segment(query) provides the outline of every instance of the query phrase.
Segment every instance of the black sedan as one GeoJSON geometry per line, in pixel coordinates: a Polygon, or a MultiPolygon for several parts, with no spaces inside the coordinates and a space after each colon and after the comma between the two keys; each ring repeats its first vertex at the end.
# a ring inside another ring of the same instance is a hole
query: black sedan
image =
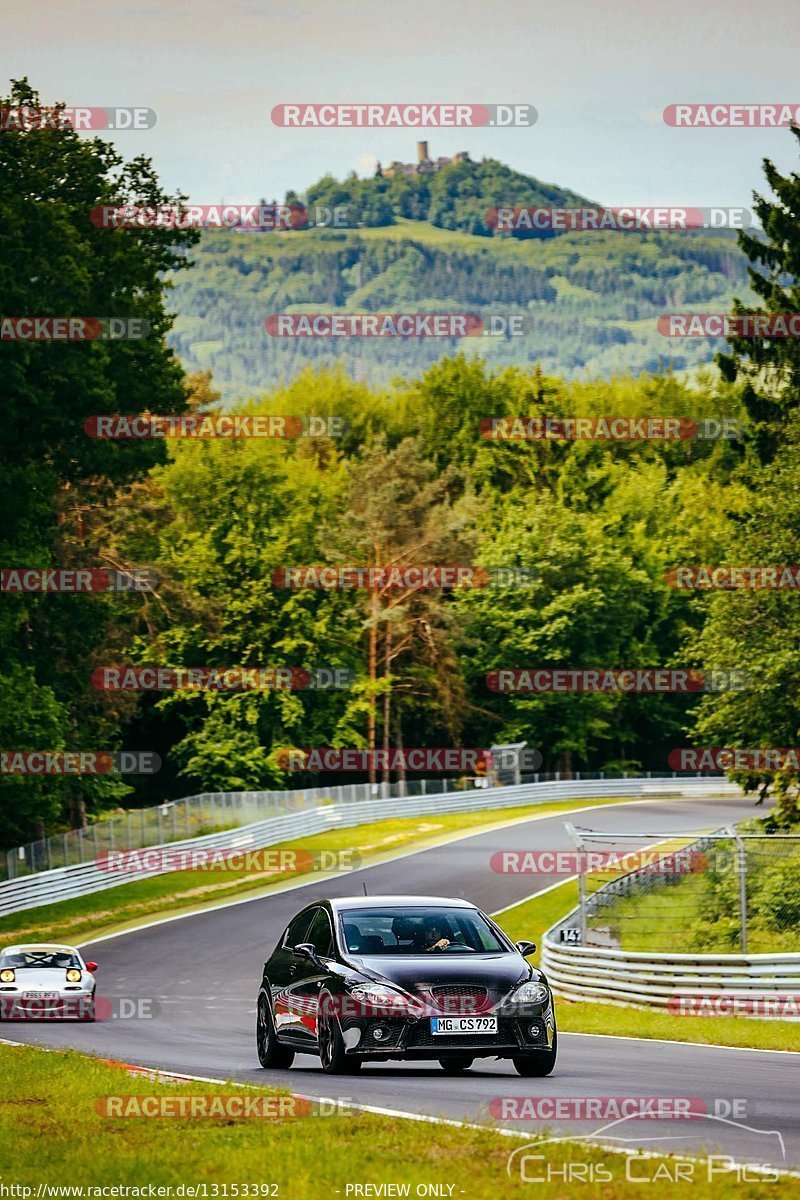
{"type": "Polygon", "coordinates": [[[547,1076],[553,1071],[558,1050],[552,993],[543,974],[524,959],[536,949],[532,942],[513,943],[488,916],[467,901],[441,898],[368,896],[315,901],[293,918],[265,965],[257,1005],[257,1050],[262,1067],[290,1067],[296,1053],[317,1054],[326,1073],[351,1073],[365,1061],[437,1060],[448,1073],[466,1070],[479,1057],[510,1058],[520,1076],[547,1076]]]}

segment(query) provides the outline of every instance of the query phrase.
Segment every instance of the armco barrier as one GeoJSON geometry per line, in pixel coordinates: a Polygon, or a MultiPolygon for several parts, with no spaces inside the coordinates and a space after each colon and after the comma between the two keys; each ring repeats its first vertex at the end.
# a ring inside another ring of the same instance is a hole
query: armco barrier
{"type": "MultiPolygon", "coordinates": [[[[744,1007],[765,1004],[781,995],[800,995],[800,952],[746,954],[726,953],[684,953],[627,951],[617,948],[578,945],[561,940],[561,930],[581,927],[580,909],[576,907],[543,935],[541,964],[556,995],[572,1001],[590,1001],[670,1011],[679,1006],[681,997],[713,999],[723,993],[726,1000],[744,1007]]],[[[627,893],[626,883],[644,872],[634,871],[599,890],[594,899],[606,889],[627,893]]],[[[712,839],[702,839],[691,846],[704,848],[712,839]]]]}
{"type": "MultiPolygon", "coordinates": [[[[575,799],[617,797],[633,799],[663,796],[683,797],[738,794],[739,788],[721,779],[696,778],[659,780],[641,777],[625,779],[565,780],[437,794],[432,796],[410,796],[334,803],[289,813],[220,832],[162,844],[176,851],[184,848],[259,849],[285,841],[310,836],[336,827],[345,828],[383,819],[502,808],[575,799]]],[[[133,882],[130,875],[112,873],[89,861],[0,883],[0,916],[78,897],[133,882]]],[[[148,878],[163,871],[137,872],[135,879],[148,878]]]]}
{"type": "Polygon", "coordinates": [[[556,994],[572,1001],[598,1001],[667,1010],[682,996],[714,995],[722,992],[741,999],[754,1000],[776,994],[800,993],[800,953],[739,955],[733,954],[695,954],[645,953],[557,944],[549,930],[543,938],[542,966],[556,994]]]}

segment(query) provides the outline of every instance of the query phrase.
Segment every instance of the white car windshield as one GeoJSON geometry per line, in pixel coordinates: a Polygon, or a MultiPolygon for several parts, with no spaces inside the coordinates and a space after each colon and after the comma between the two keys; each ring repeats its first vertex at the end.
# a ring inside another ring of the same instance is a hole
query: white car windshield
{"type": "Polygon", "coordinates": [[[0,955],[0,969],[12,969],[17,970],[29,968],[46,969],[65,969],[76,968],[80,969],[81,965],[76,954],[65,951],[23,949],[14,953],[4,953],[0,955]]]}

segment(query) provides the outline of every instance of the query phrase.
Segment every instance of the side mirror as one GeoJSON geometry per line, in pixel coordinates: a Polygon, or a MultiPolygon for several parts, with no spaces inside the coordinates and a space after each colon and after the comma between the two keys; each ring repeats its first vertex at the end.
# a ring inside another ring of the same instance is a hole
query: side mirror
{"type": "Polygon", "coordinates": [[[521,940],[516,943],[516,947],[521,955],[525,957],[535,952],[537,944],[526,940],[521,940]]]}
{"type": "Polygon", "coordinates": [[[317,964],[319,961],[316,949],[312,943],[300,943],[293,948],[293,951],[296,956],[307,959],[317,964]]]}
{"type": "Polygon", "coordinates": [[[89,961],[85,964],[87,971],[94,973],[98,968],[98,964],[95,962],[89,961]]]}

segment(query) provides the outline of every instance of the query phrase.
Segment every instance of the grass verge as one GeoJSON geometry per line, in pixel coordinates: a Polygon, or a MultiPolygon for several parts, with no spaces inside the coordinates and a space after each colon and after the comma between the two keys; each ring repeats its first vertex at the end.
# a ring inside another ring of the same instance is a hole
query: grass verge
{"type": "MultiPolygon", "coordinates": [[[[248,894],[268,893],[270,888],[313,873],[308,870],[288,873],[229,870],[184,870],[124,884],[103,892],[0,917],[0,945],[32,940],[74,943],[100,937],[149,919],[201,910],[248,894]]],[[[589,807],[597,807],[628,802],[606,798],[594,801],[577,800],[472,812],[391,819],[328,832],[271,847],[270,850],[289,849],[317,852],[349,850],[359,855],[364,866],[403,850],[430,847],[449,837],[525,817],[555,815],[589,807]]]]}
{"type": "MultiPolygon", "coordinates": [[[[441,1190],[430,1194],[478,1200],[532,1196],[531,1184],[505,1174],[509,1153],[526,1142],[482,1130],[458,1128],[362,1113],[331,1116],[258,1117],[104,1116],[109,1097],[133,1097],[122,1103],[135,1111],[143,1105],[187,1103],[185,1097],[271,1098],[274,1106],[279,1092],[204,1083],[170,1084],[127,1073],[74,1052],[51,1052],[0,1045],[0,1073],[4,1079],[0,1107],[0,1146],[4,1182],[32,1191],[12,1193],[27,1200],[43,1185],[89,1189],[119,1185],[142,1189],[129,1195],[148,1195],[148,1187],[171,1187],[173,1196],[276,1196],[284,1200],[315,1200],[320,1196],[354,1195],[353,1184],[374,1186],[360,1195],[412,1195],[419,1185],[439,1184],[441,1190]],[[397,1186],[378,1191],[379,1184],[397,1186]]],[[[553,1200],[566,1196],[564,1173],[567,1162],[604,1171],[599,1194],[621,1200],[642,1195],[645,1184],[626,1181],[626,1158],[577,1143],[544,1144],[535,1151],[545,1157],[534,1164],[539,1176],[554,1170],[553,1182],[537,1184],[535,1194],[553,1200]]],[[[730,1173],[708,1179],[708,1164],[695,1164],[696,1178],[674,1185],[673,1196],[709,1200],[736,1200],[759,1194],[730,1173]]],[[[632,1161],[632,1176],[666,1182],[679,1164],[676,1159],[636,1159],[632,1161]]],[[[783,1179],[781,1197],[800,1197],[800,1181],[783,1179]]]]}
{"type": "MultiPolygon", "coordinates": [[[[717,1044],[734,1047],[800,1051],[800,1026],[797,1022],[764,1020],[741,1017],[697,1017],[671,1014],[606,1003],[573,1002],[562,998],[557,1000],[558,1024],[562,1031],[690,1042],[700,1044],[717,1044]]],[[[520,903],[496,918],[501,927],[516,940],[524,938],[536,941],[538,962],[543,933],[576,906],[578,901],[577,882],[570,879],[554,889],[520,903]]]]}

